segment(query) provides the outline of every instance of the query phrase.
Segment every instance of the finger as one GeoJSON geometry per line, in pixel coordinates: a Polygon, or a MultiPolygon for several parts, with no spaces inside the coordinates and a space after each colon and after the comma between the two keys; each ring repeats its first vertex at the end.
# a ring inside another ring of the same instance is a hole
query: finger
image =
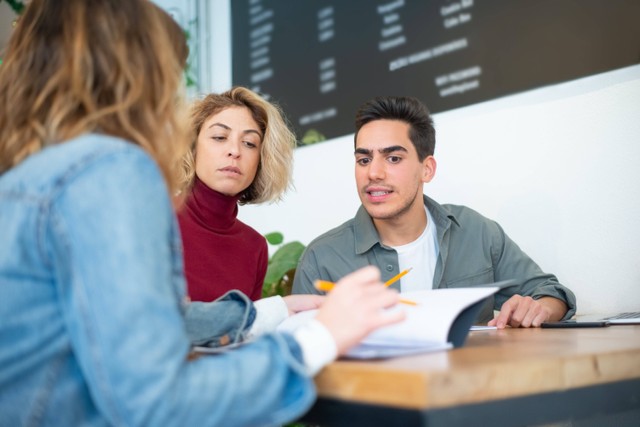
{"type": "Polygon", "coordinates": [[[531,324],[532,327],[540,327],[542,323],[548,320],[548,314],[543,311],[542,311],[534,318],[531,324]]]}
{"type": "Polygon", "coordinates": [[[401,300],[400,295],[395,289],[390,289],[391,292],[387,294],[388,296],[386,302],[383,306],[383,307],[388,309],[389,308],[396,306],[401,300]]]}
{"type": "Polygon", "coordinates": [[[295,313],[299,312],[313,309],[318,308],[326,297],[318,295],[290,295],[283,297],[283,299],[290,313],[295,313]]]}
{"type": "Polygon", "coordinates": [[[389,309],[396,306],[400,301],[400,296],[398,292],[394,290],[385,290],[384,294],[380,298],[379,302],[381,303],[380,307],[384,309],[389,309]]]}
{"type": "Polygon", "coordinates": [[[297,312],[301,311],[305,311],[319,308],[322,304],[326,298],[326,296],[318,295],[303,295],[307,298],[302,299],[295,309],[297,312]]]}
{"type": "Polygon", "coordinates": [[[320,295],[309,295],[312,299],[308,302],[311,304],[309,304],[311,308],[318,308],[322,305],[326,298],[326,296],[320,295]]]}
{"type": "Polygon", "coordinates": [[[349,282],[360,283],[365,283],[380,282],[380,274],[379,269],[373,266],[366,266],[349,274],[345,276],[337,282],[337,285],[343,283],[349,282]]]}
{"type": "Polygon", "coordinates": [[[500,311],[494,320],[495,320],[494,325],[499,329],[503,329],[510,321],[513,310],[512,305],[510,302],[512,300],[509,300],[503,304],[500,311]]]}
{"type": "Polygon", "coordinates": [[[534,316],[537,314],[536,301],[529,297],[523,297],[519,296],[517,300],[517,306],[511,316],[510,322],[509,324],[513,327],[529,327],[534,316]]]}
{"type": "Polygon", "coordinates": [[[376,298],[393,298],[399,299],[399,292],[395,289],[388,288],[384,286],[384,284],[380,282],[376,282],[365,287],[362,291],[364,297],[375,299],[376,298]]]}
{"type": "Polygon", "coordinates": [[[530,304],[526,313],[522,321],[520,326],[527,328],[532,326],[534,321],[541,313],[540,306],[539,308],[534,300],[532,305],[530,304]]]}
{"type": "Polygon", "coordinates": [[[392,310],[380,312],[379,314],[372,318],[371,331],[372,331],[381,327],[386,326],[397,323],[403,321],[406,317],[406,312],[402,310],[392,310]]]}
{"type": "Polygon", "coordinates": [[[534,317],[534,318],[529,326],[529,327],[533,327],[535,328],[540,327],[540,326],[543,321],[544,316],[539,315],[539,316],[534,317]]]}

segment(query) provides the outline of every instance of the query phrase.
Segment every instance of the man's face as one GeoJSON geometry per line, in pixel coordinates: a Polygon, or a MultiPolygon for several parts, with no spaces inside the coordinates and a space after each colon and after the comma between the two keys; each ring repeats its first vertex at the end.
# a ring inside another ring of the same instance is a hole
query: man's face
{"type": "Polygon", "coordinates": [[[375,220],[393,220],[401,218],[411,212],[423,211],[423,183],[430,181],[435,171],[435,162],[432,156],[428,156],[423,162],[419,162],[417,152],[409,137],[409,124],[398,120],[377,120],[368,123],[361,128],[357,135],[355,151],[355,176],[360,200],[371,217],[375,220]]]}

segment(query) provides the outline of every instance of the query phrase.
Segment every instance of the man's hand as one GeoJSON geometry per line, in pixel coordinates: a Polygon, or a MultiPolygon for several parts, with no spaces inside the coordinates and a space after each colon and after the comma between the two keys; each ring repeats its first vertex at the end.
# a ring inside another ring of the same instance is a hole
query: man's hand
{"type": "Polygon", "coordinates": [[[543,297],[536,300],[530,297],[525,297],[518,295],[514,295],[502,305],[501,310],[497,316],[487,324],[490,326],[496,326],[498,329],[502,329],[508,325],[512,327],[539,327],[542,322],[560,320],[568,310],[567,305],[561,300],[551,297],[543,297]]]}

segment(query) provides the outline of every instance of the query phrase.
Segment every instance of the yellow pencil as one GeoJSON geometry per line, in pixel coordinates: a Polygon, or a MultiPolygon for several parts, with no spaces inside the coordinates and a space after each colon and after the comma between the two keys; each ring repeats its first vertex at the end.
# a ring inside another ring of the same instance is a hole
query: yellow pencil
{"type": "Polygon", "coordinates": [[[389,286],[394,283],[409,272],[413,268],[409,268],[401,272],[387,281],[385,282],[385,286],[389,286]]]}
{"type": "MultiPolygon", "coordinates": [[[[314,284],[315,288],[321,291],[329,292],[330,291],[334,288],[335,284],[333,282],[321,280],[316,280],[314,284]]],[[[408,305],[418,305],[416,302],[409,300],[404,299],[400,299],[399,302],[408,305]]],[[[399,276],[398,274],[397,278],[394,278],[396,281],[399,276]]]]}
{"type": "Polygon", "coordinates": [[[406,299],[400,299],[399,302],[403,304],[416,306],[419,304],[414,301],[406,299]]]}

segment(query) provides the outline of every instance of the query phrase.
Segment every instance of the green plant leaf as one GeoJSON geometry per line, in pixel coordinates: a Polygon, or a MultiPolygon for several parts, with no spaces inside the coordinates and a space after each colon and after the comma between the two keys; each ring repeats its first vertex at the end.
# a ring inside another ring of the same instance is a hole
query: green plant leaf
{"type": "Polygon", "coordinates": [[[21,14],[24,10],[26,6],[24,2],[17,0],[6,0],[6,1],[16,14],[21,14]]]}
{"type": "Polygon", "coordinates": [[[270,261],[271,263],[282,262],[291,264],[295,267],[301,255],[305,248],[303,244],[297,241],[293,241],[285,244],[280,247],[272,256],[270,261]]]}
{"type": "MultiPolygon", "coordinates": [[[[290,262],[283,261],[285,262],[273,262],[269,264],[266,275],[264,281],[265,285],[270,285],[277,284],[283,277],[286,273],[292,269],[290,262]]],[[[293,264],[293,268],[297,267],[293,264]]]]}
{"type": "Polygon", "coordinates": [[[291,288],[298,262],[305,248],[301,242],[295,241],[283,244],[284,238],[283,234],[279,232],[274,232],[264,235],[269,244],[276,245],[281,245],[271,256],[268,262],[267,270],[263,284],[262,293],[262,297],[268,297],[276,295],[286,296],[291,292],[291,288]]]}
{"type": "Polygon", "coordinates": [[[264,282],[268,284],[279,282],[288,271],[296,268],[301,255],[305,248],[302,243],[296,241],[285,244],[274,253],[269,262],[264,282]]]}
{"type": "Polygon", "coordinates": [[[269,244],[273,245],[277,245],[281,244],[284,240],[284,237],[282,233],[278,232],[274,232],[264,235],[264,236],[269,244]]]}

